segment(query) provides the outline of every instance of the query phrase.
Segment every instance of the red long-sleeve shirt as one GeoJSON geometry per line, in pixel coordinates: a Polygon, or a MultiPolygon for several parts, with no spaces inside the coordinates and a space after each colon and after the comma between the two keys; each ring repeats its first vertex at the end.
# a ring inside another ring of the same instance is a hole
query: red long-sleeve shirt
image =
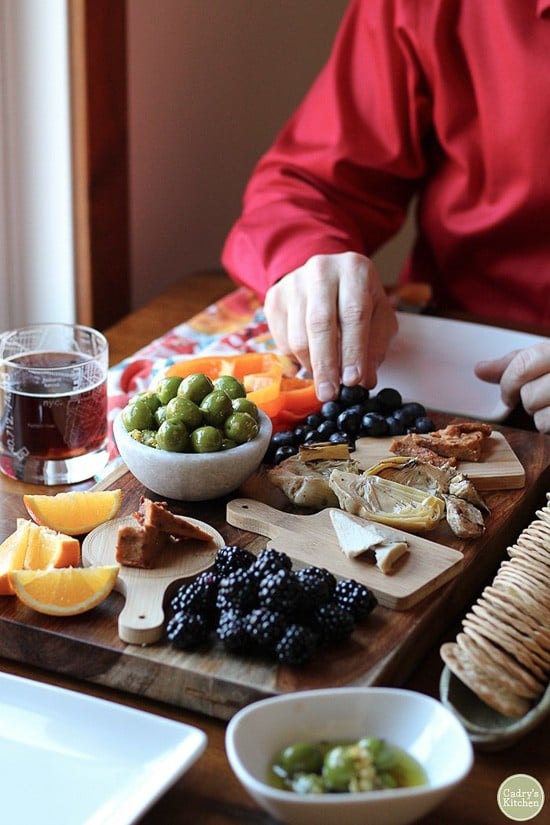
{"type": "Polygon", "coordinates": [[[345,14],[328,61],[304,100],[254,170],[244,195],[243,212],[227,238],[221,261],[232,276],[263,296],[270,285],[313,255],[352,250],[370,255],[394,234],[403,222],[412,197],[418,195],[417,238],[401,279],[431,282],[437,304],[444,309],[464,310],[487,318],[550,325],[550,0],[353,0],[345,14]]]}

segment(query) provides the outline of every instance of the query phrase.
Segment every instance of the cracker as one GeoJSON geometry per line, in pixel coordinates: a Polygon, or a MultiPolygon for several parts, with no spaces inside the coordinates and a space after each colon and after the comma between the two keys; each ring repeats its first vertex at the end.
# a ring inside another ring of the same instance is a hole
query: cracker
{"type": "Polygon", "coordinates": [[[506,560],[501,563],[501,569],[508,569],[516,571],[522,576],[526,578],[528,581],[532,580],[539,585],[546,589],[548,581],[548,576],[542,572],[529,560],[517,559],[506,560]]]}
{"type": "Polygon", "coordinates": [[[524,590],[513,583],[508,581],[504,581],[497,576],[492,585],[498,590],[507,594],[512,601],[521,609],[530,614],[535,620],[546,628],[550,627],[550,612],[529,595],[524,590]]]}
{"type": "Polygon", "coordinates": [[[489,586],[484,589],[483,593],[483,597],[499,604],[504,604],[508,612],[512,616],[518,616],[532,627],[534,632],[542,633],[547,639],[550,633],[550,629],[546,628],[541,624],[540,620],[532,616],[531,613],[525,610],[515,596],[504,589],[497,588],[489,586]]]}
{"type": "Polygon", "coordinates": [[[548,577],[550,574],[548,567],[533,554],[524,548],[515,546],[508,549],[509,558],[521,560],[527,563],[542,576],[548,581],[548,577]]]}
{"type": "Polygon", "coordinates": [[[459,646],[466,652],[470,659],[476,666],[480,668],[491,678],[496,680],[507,689],[519,696],[529,699],[536,699],[540,696],[541,690],[537,682],[533,679],[530,685],[526,684],[526,680],[516,678],[511,674],[500,664],[491,659],[475,641],[464,633],[459,633],[456,640],[459,646]]]}
{"type": "Polygon", "coordinates": [[[513,607],[509,604],[491,595],[483,595],[477,604],[484,607],[496,618],[508,625],[512,625],[518,629],[523,634],[531,639],[543,650],[550,652],[550,632],[546,632],[525,614],[513,607]]]}
{"type": "Polygon", "coordinates": [[[533,678],[539,686],[541,694],[545,687],[545,683],[534,676],[531,672],[526,670],[518,661],[492,642],[492,641],[480,633],[472,626],[464,627],[464,632],[478,644],[490,657],[494,661],[504,667],[512,675],[525,682],[526,685],[531,685],[533,678]]]}
{"type": "Polygon", "coordinates": [[[547,669],[550,667],[550,654],[542,649],[530,635],[522,633],[517,626],[508,623],[504,621],[491,610],[488,606],[478,603],[471,608],[474,614],[487,622],[499,632],[505,632],[510,638],[515,640],[529,651],[539,660],[541,665],[547,669]]]}
{"type": "Polygon", "coordinates": [[[519,718],[525,715],[530,710],[530,703],[524,698],[519,696],[492,679],[480,668],[475,665],[456,643],[445,643],[441,648],[441,657],[451,671],[483,701],[498,712],[508,717],[519,718]]]}
{"type": "MultiPolygon", "coordinates": [[[[544,605],[547,600],[547,594],[546,589],[541,586],[536,582],[528,578],[527,574],[519,572],[517,569],[503,568],[498,573],[494,581],[495,585],[503,581],[519,588],[522,593],[536,601],[541,606],[541,615],[544,616],[545,609],[544,605]]],[[[550,621],[550,612],[548,612],[548,617],[550,621]]]]}
{"type": "MultiPolygon", "coordinates": [[[[544,542],[535,534],[529,534],[525,531],[517,538],[517,544],[526,548],[542,557],[543,560],[546,560],[550,554],[546,550],[544,542]]],[[[548,564],[550,564],[550,559],[548,559],[548,564]]]]}
{"type": "Polygon", "coordinates": [[[463,619],[462,623],[466,633],[468,628],[473,629],[481,635],[495,643],[510,655],[533,675],[537,679],[543,683],[547,680],[547,674],[544,668],[529,651],[524,648],[517,640],[510,637],[505,631],[497,629],[484,620],[474,614],[469,614],[463,619]]]}

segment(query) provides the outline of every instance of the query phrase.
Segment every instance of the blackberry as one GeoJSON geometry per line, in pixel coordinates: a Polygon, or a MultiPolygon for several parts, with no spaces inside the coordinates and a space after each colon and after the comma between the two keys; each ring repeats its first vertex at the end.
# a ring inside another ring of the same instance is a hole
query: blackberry
{"type": "Polygon", "coordinates": [[[297,624],[291,624],[285,630],[282,636],[276,645],[275,652],[278,662],[288,665],[295,666],[303,665],[312,659],[316,651],[317,645],[317,641],[315,633],[309,628],[303,625],[297,624]]]}
{"type": "Polygon", "coordinates": [[[212,625],[206,617],[200,614],[183,611],[179,611],[168,621],[166,630],[168,638],[172,642],[174,646],[180,649],[189,649],[194,648],[202,644],[208,640],[212,629],[212,625]]]}
{"type": "Polygon", "coordinates": [[[334,598],[337,604],[351,612],[357,622],[366,617],[374,608],[377,604],[377,600],[373,593],[364,585],[352,579],[345,579],[339,581],[336,586],[334,594],[334,598]]]}
{"type": "Polygon", "coordinates": [[[282,636],[286,626],[285,617],[281,612],[272,610],[265,607],[258,607],[247,614],[244,620],[244,625],[246,632],[253,643],[261,652],[272,653],[277,643],[282,636]]]}
{"type": "Polygon", "coordinates": [[[312,617],[311,628],[318,634],[320,644],[325,645],[331,645],[346,640],[351,634],[355,628],[356,623],[352,613],[348,610],[335,602],[330,602],[317,608],[312,617]]]}
{"type": "Polygon", "coordinates": [[[238,653],[244,653],[249,651],[251,647],[251,639],[247,631],[246,625],[247,615],[237,610],[231,609],[222,612],[219,619],[216,634],[225,649],[231,652],[238,653]]]}
{"type": "Polygon", "coordinates": [[[257,557],[251,552],[237,545],[226,545],[218,550],[214,564],[214,571],[220,579],[237,569],[248,569],[257,557]]]}
{"type": "Polygon", "coordinates": [[[292,570],[280,569],[275,572],[267,574],[261,581],[258,592],[258,602],[260,606],[279,611],[287,614],[293,612],[297,606],[301,595],[301,588],[292,570]]]}
{"type": "Polygon", "coordinates": [[[189,584],[183,585],[177,590],[170,603],[171,608],[174,613],[182,611],[193,613],[199,613],[212,620],[217,617],[216,601],[218,586],[218,577],[213,571],[206,571],[197,576],[195,580],[189,584]]]}
{"type": "Polygon", "coordinates": [[[336,586],[336,578],[326,569],[314,566],[309,566],[295,571],[295,578],[300,587],[300,595],[299,608],[301,612],[308,613],[314,610],[321,605],[331,600],[336,586]]]}
{"type": "Polygon", "coordinates": [[[231,608],[245,612],[252,608],[255,604],[258,587],[258,581],[250,574],[249,570],[237,569],[230,573],[219,581],[216,603],[218,610],[222,611],[231,608]]]}
{"type": "Polygon", "coordinates": [[[281,569],[291,570],[292,566],[292,561],[286,553],[279,551],[274,548],[265,548],[259,554],[253,565],[251,566],[250,571],[257,580],[259,581],[269,573],[273,573],[281,569]]]}

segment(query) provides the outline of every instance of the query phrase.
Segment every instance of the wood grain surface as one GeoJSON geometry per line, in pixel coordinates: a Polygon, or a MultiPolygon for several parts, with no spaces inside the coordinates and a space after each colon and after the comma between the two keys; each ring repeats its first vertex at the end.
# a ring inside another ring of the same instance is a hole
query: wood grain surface
{"type": "MultiPolygon", "coordinates": [[[[188,653],[178,651],[162,639],[148,646],[125,644],[118,636],[118,621],[125,599],[114,591],[106,601],[90,612],[67,620],[38,615],[11,597],[0,598],[0,656],[60,673],[226,719],[251,700],[285,691],[352,684],[363,685],[378,684],[401,685],[444,632],[471,603],[494,572],[507,549],[545,500],[545,492],[550,489],[550,439],[537,433],[503,429],[507,439],[526,471],[526,485],[519,490],[489,492],[486,498],[491,510],[485,535],[478,541],[458,540],[443,523],[430,533],[430,539],[462,553],[465,559],[460,574],[408,610],[396,611],[380,605],[344,646],[325,651],[304,668],[291,669],[262,660],[230,656],[216,646],[188,653]]],[[[226,523],[226,506],[231,497],[204,503],[169,502],[173,511],[200,519],[218,531],[226,543],[238,543],[258,553],[266,544],[266,538],[226,523]]],[[[135,510],[142,494],[148,492],[128,473],[109,479],[106,485],[123,489],[122,516],[135,510]]],[[[16,517],[25,515],[21,497],[13,493],[4,500],[2,538],[14,529],[16,517]]],[[[292,555],[291,543],[281,549],[292,555]]]]}

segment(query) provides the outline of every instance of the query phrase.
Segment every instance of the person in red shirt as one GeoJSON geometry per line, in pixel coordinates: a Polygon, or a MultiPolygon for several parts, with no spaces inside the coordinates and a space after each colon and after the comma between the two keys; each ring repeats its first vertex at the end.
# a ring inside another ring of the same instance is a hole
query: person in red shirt
{"type": "MultiPolygon", "coordinates": [[[[293,356],[313,375],[320,400],[335,398],[340,384],[375,386],[377,368],[397,327],[394,311],[370,256],[402,226],[412,200],[416,199],[417,238],[399,281],[429,283],[439,311],[462,311],[493,323],[550,326],[550,0],[352,0],[343,18],[330,57],[306,97],[258,163],[245,190],[242,214],[226,239],[221,261],[233,279],[252,288],[264,302],[266,317],[278,349],[293,356]]],[[[512,407],[521,399],[540,431],[550,432],[550,341],[476,365],[477,377],[500,384],[503,400],[512,407]]]]}

